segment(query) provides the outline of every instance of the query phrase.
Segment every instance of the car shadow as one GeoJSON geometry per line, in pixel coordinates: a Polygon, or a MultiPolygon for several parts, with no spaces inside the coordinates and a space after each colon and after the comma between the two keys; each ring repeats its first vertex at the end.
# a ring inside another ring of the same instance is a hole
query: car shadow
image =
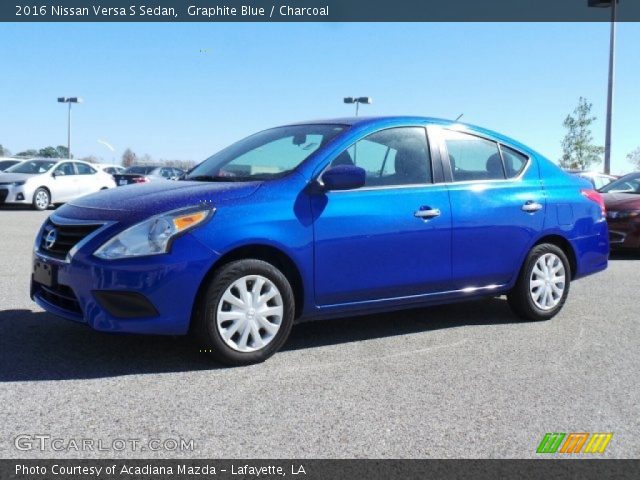
{"type": "MultiPolygon", "coordinates": [[[[85,326],[61,319],[45,312],[34,312],[27,310],[0,310],[0,382],[84,379],[110,377],[124,375],[206,370],[225,368],[215,363],[187,337],[128,335],[107,334],[93,331],[85,326]]],[[[304,323],[294,326],[290,337],[283,350],[287,351],[319,347],[469,325],[505,324],[519,322],[504,299],[494,299],[381,314],[304,323]]]]}

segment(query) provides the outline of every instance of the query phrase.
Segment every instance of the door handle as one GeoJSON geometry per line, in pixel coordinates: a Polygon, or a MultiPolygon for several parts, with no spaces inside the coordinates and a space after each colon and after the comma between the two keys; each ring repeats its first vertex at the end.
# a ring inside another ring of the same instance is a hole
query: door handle
{"type": "Polygon", "coordinates": [[[521,206],[523,207],[521,207],[524,212],[533,213],[538,211],[542,209],[543,207],[541,204],[533,201],[527,201],[526,203],[521,206]]]}
{"type": "Polygon", "coordinates": [[[426,209],[421,209],[415,212],[414,216],[418,218],[421,218],[426,221],[433,218],[437,217],[441,215],[441,211],[439,209],[435,209],[425,208],[426,209]]]}

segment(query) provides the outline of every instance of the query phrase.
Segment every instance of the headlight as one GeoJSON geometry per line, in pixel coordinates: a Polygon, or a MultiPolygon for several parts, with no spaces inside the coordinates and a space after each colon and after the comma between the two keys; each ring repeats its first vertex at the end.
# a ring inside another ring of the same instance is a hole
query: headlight
{"type": "Polygon", "coordinates": [[[174,211],[152,217],[127,229],[109,240],[95,251],[93,255],[106,260],[162,254],[168,252],[172,241],[175,237],[201,224],[213,214],[215,209],[208,208],[206,209],[195,209],[174,211]]]}
{"type": "Polygon", "coordinates": [[[27,182],[25,181],[17,181],[12,183],[13,186],[21,186],[25,184],[27,182]]]}

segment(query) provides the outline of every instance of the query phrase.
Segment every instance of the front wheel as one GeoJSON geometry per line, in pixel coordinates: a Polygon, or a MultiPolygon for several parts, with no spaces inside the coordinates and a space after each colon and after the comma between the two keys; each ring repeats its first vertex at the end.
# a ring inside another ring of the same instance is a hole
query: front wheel
{"type": "Polygon", "coordinates": [[[201,347],[219,362],[229,365],[244,365],[262,362],[278,351],[287,339],[293,324],[295,308],[294,294],[286,277],[275,266],[260,260],[249,259],[232,262],[222,267],[205,287],[203,295],[196,310],[194,320],[194,332],[201,347]]]}
{"type": "Polygon", "coordinates": [[[32,204],[35,209],[41,211],[45,210],[49,207],[51,200],[49,192],[45,188],[39,187],[34,193],[32,204]]]}
{"type": "Polygon", "coordinates": [[[547,320],[556,315],[562,308],[566,300],[569,290],[571,273],[569,263],[565,254],[558,246],[551,244],[541,244],[534,247],[529,253],[513,289],[507,296],[509,304],[516,314],[525,319],[534,321],[547,320]]]}

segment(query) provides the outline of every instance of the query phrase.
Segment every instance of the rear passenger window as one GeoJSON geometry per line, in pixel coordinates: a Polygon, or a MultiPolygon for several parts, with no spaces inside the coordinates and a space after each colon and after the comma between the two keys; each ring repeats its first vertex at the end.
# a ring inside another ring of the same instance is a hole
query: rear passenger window
{"type": "Polygon", "coordinates": [[[496,143],[476,136],[444,129],[443,133],[449,156],[454,181],[486,180],[505,179],[505,174],[499,150],[496,143]]]}
{"type": "Polygon", "coordinates": [[[501,150],[504,162],[505,169],[507,178],[513,178],[518,176],[522,171],[526,165],[528,158],[524,155],[508,147],[501,145],[501,150]]]}
{"type": "Polygon", "coordinates": [[[79,175],[86,175],[95,174],[97,171],[91,167],[85,164],[74,162],[77,171],[79,175]]]}

